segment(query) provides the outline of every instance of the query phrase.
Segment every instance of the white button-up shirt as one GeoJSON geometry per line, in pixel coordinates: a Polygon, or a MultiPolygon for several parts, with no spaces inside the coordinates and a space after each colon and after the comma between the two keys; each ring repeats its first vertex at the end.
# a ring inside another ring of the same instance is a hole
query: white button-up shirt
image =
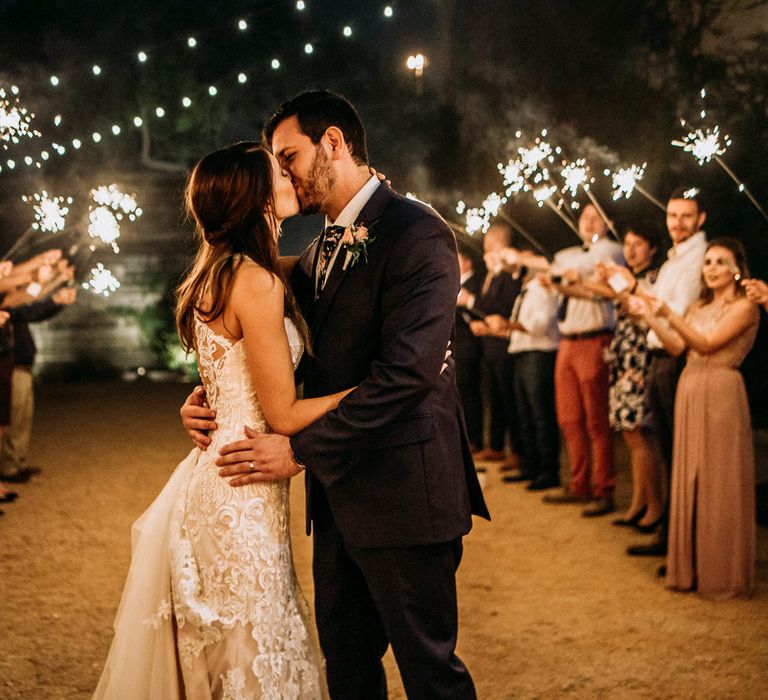
{"type": "MultiPolygon", "coordinates": [[[[587,277],[593,273],[597,262],[624,264],[621,245],[606,235],[590,245],[587,249],[577,246],[564,249],[556,254],[551,269],[553,275],[561,274],[569,269],[575,270],[581,277],[587,277]]],[[[559,323],[559,331],[564,335],[580,334],[607,329],[612,329],[615,323],[612,303],[608,301],[594,301],[570,296],[565,319],[559,323]]]]}
{"type": "Polygon", "coordinates": [[[518,296],[513,307],[511,318],[518,321],[528,332],[513,330],[510,336],[508,352],[512,354],[528,351],[553,351],[557,349],[560,337],[557,320],[557,316],[559,301],[559,295],[552,290],[545,288],[538,279],[532,278],[525,285],[522,291],[518,296]]]}
{"type": "MultiPolygon", "coordinates": [[[[651,290],[655,296],[666,303],[674,313],[683,316],[691,305],[698,297],[701,291],[703,263],[707,245],[705,233],[700,231],[672,248],[668,253],[667,259],[660,269],[656,281],[651,290]]],[[[648,348],[661,349],[663,345],[655,332],[651,330],[647,337],[648,348]]]]}

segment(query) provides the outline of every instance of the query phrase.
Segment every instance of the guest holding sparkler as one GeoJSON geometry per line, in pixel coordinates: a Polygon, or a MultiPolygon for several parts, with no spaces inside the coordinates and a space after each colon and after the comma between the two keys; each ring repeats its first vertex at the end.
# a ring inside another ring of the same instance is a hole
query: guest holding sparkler
{"type": "MultiPolygon", "coordinates": [[[[620,431],[629,450],[632,475],[632,498],[626,514],[613,521],[613,525],[633,527],[643,532],[651,532],[658,527],[664,511],[662,501],[657,461],[652,441],[647,391],[647,378],[650,359],[647,343],[647,326],[640,318],[631,316],[627,303],[629,296],[627,283],[622,276],[611,277],[605,265],[598,265],[597,280],[608,289],[608,295],[614,297],[617,319],[615,332],[607,353],[610,376],[609,402],[611,427],[616,431],[620,431]]],[[[625,227],[623,239],[623,256],[638,285],[648,289],[656,279],[658,268],[654,263],[659,246],[659,238],[650,227],[625,227]]]]}
{"type": "MultiPolygon", "coordinates": [[[[559,436],[555,406],[554,370],[560,336],[557,324],[558,296],[549,285],[545,285],[535,271],[525,270],[523,288],[516,300],[510,318],[491,314],[485,321],[495,335],[509,339],[508,351],[512,359],[515,399],[520,430],[521,463],[519,473],[503,476],[503,482],[529,481],[527,490],[538,491],[559,486],[559,436]]],[[[522,251],[521,257],[532,257],[529,251],[522,251]]],[[[514,249],[507,249],[507,260],[514,249]]]]}
{"type": "Polygon", "coordinates": [[[757,332],[759,312],[739,283],[748,273],[743,246],[732,238],[718,238],[707,246],[702,271],[704,286],[699,298],[684,316],[677,313],[664,301],[650,297],[648,302],[636,296],[633,300],[670,355],[675,356],[687,351],[688,360],[679,381],[675,403],[675,426],[670,508],[667,586],[681,590],[697,590],[703,597],[720,598],[751,595],[755,582],[755,468],[750,416],[744,383],[738,368],[753,345],[757,332]]]}
{"type": "Polygon", "coordinates": [[[561,340],[555,368],[555,383],[557,418],[565,441],[571,468],[570,484],[560,493],[545,496],[543,501],[550,504],[589,503],[582,513],[587,517],[604,515],[614,510],[613,496],[615,473],[612,435],[608,415],[608,370],[603,353],[613,338],[614,316],[611,303],[595,297],[577,283],[593,275],[597,263],[622,262],[621,245],[607,238],[607,224],[595,206],[587,203],[582,209],[577,228],[584,245],[565,249],[557,254],[551,267],[550,281],[562,296],[559,313],[561,340]]]}
{"type": "Polygon", "coordinates": [[[472,453],[481,452],[483,441],[483,422],[481,388],[480,384],[482,347],[480,338],[471,332],[470,325],[473,319],[471,310],[480,292],[483,278],[480,272],[475,270],[475,257],[469,247],[459,243],[458,248],[458,257],[460,273],[460,289],[457,299],[455,326],[455,351],[457,387],[463,404],[466,425],[472,453]]]}
{"type": "Polygon", "coordinates": [[[0,437],[0,473],[4,481],[15,483],[25,483],[40,470],[27,465],[27,456],[30,442],[34,408],[34,390],[32,372],[36,351],[34,339],[29,329],[30,323],[48,320],[76,301],[77,291],[76,287],[63,287],[52,294],[48,299],[11,309],[10,316],[14,332],[13,355],[14,363],[11,380],[11,400],[10,425],[0,437]]]}
{"type": "MultiPolygon", "coordinates": [[[[513,391],[511,362],[507,350],[508,343],[505,339],[494,337],[491,330],[483,320],[473,320],[470,325],[471,332],[482,338],[482,364],[486,375],[491,415],[490,439],[489,448],[476,455],[479,460],[505,461],[501,471],[513,471],[518,468],[519,432],[513,391]],[[508,434],[512,453],[506,458],[505,451],[505,439],[508,434]]],[[[505,222],[497,222],[492,225],[484,236],[484,253],[488,260],[488,270],[480,292],[471,305],[473,309],[483,315],[497,314],[508,318],[522,284],[521,279],[515,279],[495,261],[495,254],[511,244],[511,229],[505,222]]]]}
{"type": "MultiPolygon", "coordinates": [[[[673,244],[652,288],[653,295],[666,304],[679,316],[683,316],[701,292],[701,273],[707,242],[702,227],[707,217],[699,189],[680,187],[671,193],[666,206],[666,226],[673,244]]],[[[648,334],[648,343],[651,359],[648,375],[648,396],[653,418],[653,429],[666,469],[668,487],[671,482],[672,456],[674,428],[674,405],[677,382],[684,363],[682,355],[671,355],[664,347],[653,327],[648,334]]],[[[633,556],[664,556],[667,551],[667,523],[665,518],[656,539],[648,544],[631,545],[626,552],[633,556]]],[[[636,278],[625,268],[616,268],[609,272],[623,274],[630,290],[640,296],[644,294],[643,287],[638,287],[636,278]]]]}
{"type": "Polygon", "coordinates": [[[764,281],[757,279],[744,279],[741,283],[745,290],[747,298],[753,303],[761,306],[768,313],[768,284],[764,281]]]}

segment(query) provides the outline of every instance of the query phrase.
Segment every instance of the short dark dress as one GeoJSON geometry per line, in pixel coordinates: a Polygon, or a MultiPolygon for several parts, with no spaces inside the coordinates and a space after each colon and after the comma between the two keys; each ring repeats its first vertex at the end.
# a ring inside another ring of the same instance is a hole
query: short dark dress
{"type": "MultiPolygon", "coordinates": [[[[610,379],[609,398],[609,416],[611,427],[617,431],[630,431],[649,427],[649,414],[647,402],[647,376],[650,359],[647,343],[647,329],[637,325],[629,315],[616,302],[616,325],[613,339],[606,353],[610,379]]],[[[637,280],[647,286],[654,284],[659,268],[650,267],[635,276],[637,280]]]]}

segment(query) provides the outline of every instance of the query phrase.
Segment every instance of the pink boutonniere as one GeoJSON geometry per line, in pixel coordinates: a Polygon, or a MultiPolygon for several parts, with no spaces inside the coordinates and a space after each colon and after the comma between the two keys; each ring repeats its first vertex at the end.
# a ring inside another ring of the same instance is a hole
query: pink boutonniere
{"type": "Polygon", "coordinates": [[[345,270],[350,266],[355,264],[361,255],[368,261],[367,250],[368,245],[373,242],[376,238],[369,236],[369,228],[364,225],[352,225],[345,228],[340,242],[344,246],[346,253],[343,269],[345,270]]]}

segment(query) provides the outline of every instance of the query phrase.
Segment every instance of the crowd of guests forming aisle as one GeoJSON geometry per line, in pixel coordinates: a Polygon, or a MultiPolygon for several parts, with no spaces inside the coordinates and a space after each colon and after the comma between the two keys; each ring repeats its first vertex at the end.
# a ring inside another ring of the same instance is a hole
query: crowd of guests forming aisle
{"type": "Polygon", "coordinates": [[[613,525],[655,535],[652,541],[627,547],[630,556],[667,556],[659,571],[669,587],[715,599],[752,594],[755,583],[755,467],[750,414],[744,382],[738,369],[756,339],[761,307],[768,312],[768,284],[750,277],[744,250],[738,239],[723,237],[708,241],[704,232],[706,213],[699,191],[680,187],[671,194],[666,205],[666,224],[671,246],[661,265],[662,236],[638,221],[619,229],[620,244],[613,238],[599,212],[590,203],[581,209],[577,228],[583,243],[548,257],[510,246],[512,231],[503,223],[494,224],[485,235],[482,267],[469,247],[458,246],[462,288],[457,300],[456,339],[457,377],[477,462],[498,461],[505,483],[523,482],[529,491],[543,491],[546,505],[582,504],[582,516],[595,517],[615,512],[613,432],[620,432],[627,447],[632,475],[632,493],[628,509],[613,520],[613,525]],[[480,378],[484,374],[491,415],[490,444],[484,442],[480,378]],[[559,440],[562,435],[570,469],[568,481],[560,488],[559,440]],[[510,454],[504,453],[505,434],[509,436],[510,454]]]}
{"type": "Polygon", "coordinates": [[[41,470],[27,463],[34,409],[34,399],[32,369],[37,349],[28,324],[49,319],[76,301],[76,288],[69,285],[75,271],[62,256],[61,250],[48,250],[17,264],[7,261],[0,262],[0,380],[0,503],[5,504],[15,501],[19,493],[9,489],[8,484],[25,484],[41,470]]]}

